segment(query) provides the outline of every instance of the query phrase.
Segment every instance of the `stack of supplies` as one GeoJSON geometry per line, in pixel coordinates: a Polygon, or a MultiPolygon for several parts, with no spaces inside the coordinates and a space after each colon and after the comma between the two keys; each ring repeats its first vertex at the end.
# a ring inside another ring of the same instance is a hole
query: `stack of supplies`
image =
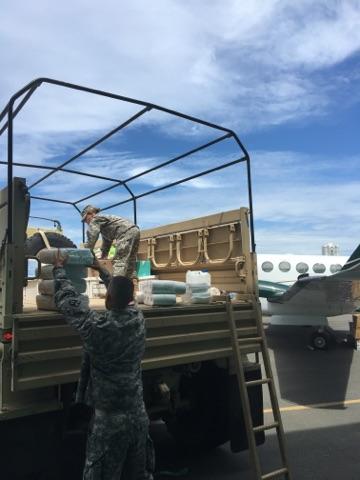
{"type": "Polygon", "coordinates": [[[165,280],[146,280],[139,283],[139,293],[137,296],[137,302],[142,299],[144,304],[152,306],[170,306],[176,304],[176,295],[183,295],[186,291],[186,286],[184,282],[171,281],[165,280]]]}
{"type": "Polygon", "coordinates": [[[205,284],[186,284],[186,293],[183,298],[184,303],[203,304],[210,303],[211,299],[209,285],[205,284]]]}
{"type": "Polygon", "coordinates": [[[202,304],[206,304],[210,303],[211,299],[210,289],[211,287],[211,278],[209,272],[199,271],[188,271],[186,274],[186,293],[183,297],[183,303],[202,304]]]}
{"type": "MultiPolygon", "coordinates": [[[[38,286],[39,293],[36,298],[37,308],[40,310],[57,310],[54,300],[55,286],[55,281],[53,277],[53,265],[57,259],[58,249],[52,248],[42,250],[38,253],[38,257],[42,265],[40,275],[40,280],[38,286]]],[[[87,275],[87,266],[93,264],[93,258],[90,249],[80,249],[60,248],[60,255],[67,258],[64,266],[67,277],[71,282],[77,292],[83,294],[86,290],[86,282],[84,279],[87,275]]],[[[82,298],[85,304],[88,305],[88,297],[82,294],[82,298]]]]}

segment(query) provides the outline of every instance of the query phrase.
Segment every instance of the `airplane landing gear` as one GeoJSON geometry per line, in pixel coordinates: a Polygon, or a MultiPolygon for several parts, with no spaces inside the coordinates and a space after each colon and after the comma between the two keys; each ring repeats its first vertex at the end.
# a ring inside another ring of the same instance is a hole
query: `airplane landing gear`
{"type": "Polygon", "coordinates": [[[355,341],[352,335],[348,334],[344,336],[334,330],[328,326],[324,326],[315,328],[311,335],[309,344],[313,349],[322,350],[326,350],[336,343],[341,344],[346,344],[352,348],[354,348],[354,343],[355,341]]]}
{"type": "Polygon", "coordinates": [[[310,345],[315,349],[324,350],[328,349],[331,343],[331,340],[334,340],[334,333],[330,333],[327,329],[328,328],[321,327],[319,328],[318,328],[311,334],[310,339],[310,345]]]}

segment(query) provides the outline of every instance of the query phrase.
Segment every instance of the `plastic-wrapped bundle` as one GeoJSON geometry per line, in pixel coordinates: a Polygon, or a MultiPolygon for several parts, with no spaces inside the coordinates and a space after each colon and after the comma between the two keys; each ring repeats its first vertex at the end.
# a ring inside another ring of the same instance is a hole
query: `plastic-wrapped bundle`
{"type": "Polygon", "coordinates": [[[193,293],[189,298],[189,303],[196,304],[206,304],[210,303],[211,299],[211,296],[209,292],[201,292],[197,293],[193,293]]]}
{"type": "Polygon", "coordinates": [[[147,280],[139,283],[139,287],[141,291],[145,293],[150,295],[155,294],[174,294],[174,295],[178,294],[180,295],[186,293],[186,284],[183,282],[174,281],[170,280],[147,280]]]}
{"type": "Polygon", "coordinates": [[[174,294],[146,294],[145,292],[144,297],[144,303],[145,305],[154,306],[171,306],[176,304],[176,295],[174,294]]]}
{"type": "MultiPolygon", "coordinates": [[[[39,278],[43,280],[52,280],[53,278],[53,265],[49,265],[43,264],[41,266],[41,270],[39,278]]],[[[38,273],[39,272],[36,272],[36,276],[38,273]]]]}
{"type": "Polygon", "coordinates": [[[189,284],[195,285],[196,284],[207,284],[209,288],[211,285],[211,276],[209,272],[205,270],[198,270],[194,271],[189,269],[186,273],[186,283],[189,284]]]}
{"type": "Polygon", "coordinates": [[[144,302],[145,295],[144,293],[139,291],[135,295],[135,301],[140,304],[143,304],[144,302]]]}
{"type": "Polygon", "coordinates": [[[48,295],[40,294],[36,296],[36,300],[37,308],[40,310],[57,310],[57,308],[55,304],[54,297],[53,295],[48,295]]]}
{"type": "Polygon", "coordinates": [[[210,288],[208,284],[205,283],[193,284],[190,283],[186,285],[187,289],[188,292],[188,290],[192,293],[201,293],[208,292],[209,288],[210,288]]]}
{"type": "MultiPolygon", "coordinates": [[[[38,289],[40,294],[49,295],[54,295],[55,291],[55,280],[51,279],[49,280],[41,280],[38,285],[38,289]]],[[[86,292],[86,282],[84,279],[80,279],[80,281],[76,282],[72,282],[72,284],[77,292],[81,294],[86,292]]]]}
{"type": "MultiPolygon", "coordinates": [[[[42,264],[47,264],[42,266],[40,274],[41,279],[38,286],[40,295],[36,296],[36,301],[38,309],[43,310],[57,310],[54,300],[55,286],[55,281],[53,277],[53,265],[56,261],[59,253],[60,257],[66,259],[64,266],[67,276],[77,292],[81,294],[86,292],[86,283],[83,277],[87,277],[87,266],[93,264],[93,255],[89,249],[60,248],[42,249],[37,255],[42,264]]],[[[88,297],[81,295],[81,297],[88,307],[89,302],[88,297]]]]}
{"type": "Polygon", "coordinates": [[[87,268],[82,266],[70,265],[65,264],[64,266],[66,274],[69,280],[73,283],[81,283],[82,279],[87,277],[87,268]]]}
{"type": "MultiPolygon", "coordinates": [[[[74,282],[80,282],[82,279],[87,277],[87,267],[71,265],[64,264],[64,268],[69,279],[74,282]]],[[[53,272],[54,266],[50,264],[50,265],[46,264],[42,264],[39,278],[43,280],[53,280],[53,272]]]]}
{"type": "MultiPolygon", "coordinates": [[[[36,300],[37,308],[40,310],[57,310],[54,299],[54,295],[45,295],[41,294],[36,296],[36,300]]],[[[84,302],[84,306],[88,307],[89,303],[89,300],[87,296],[81,295],[82,302],[84,302]]]]}
{"type": "Polygon", "coordinates": [[[37,255],[39,259],[42,263],[49,264],[53,264],[57,261],[58,252],[61,258],[66,258],[66,265],[70,266],[74,265],[78,265],[89,266],[93,264],[94,259],[90,249],[63,248],[58,249],[56,248],[47,248],[40,250],[37,255]]]}
{"type": "Polygon", "coordinates": [[[193,284],[186,284],[186,293],[183,297],[183,302],[188,303],[205,304],[210,303],[211,299],[210,288],[208,284],[204,283],[197,283],[193,284]]]}

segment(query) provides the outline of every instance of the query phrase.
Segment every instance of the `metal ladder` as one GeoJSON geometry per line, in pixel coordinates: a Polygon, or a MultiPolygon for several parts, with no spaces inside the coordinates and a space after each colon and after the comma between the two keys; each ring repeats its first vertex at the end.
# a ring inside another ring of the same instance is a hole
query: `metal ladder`
{"type": "Polygon", "coordinates": [[[282,477],[284,480],[291,480],[285,445],[285,437],[276,393],[264,331],[262,323],[262,317],[260,308],[257,302],[254,302],[253,306],[256,316],[257,337],[239,339],[233,307],[230,297],[227,295],[226,307],[232,346],[234,356],[236,372],[242,405],[245,425],[247,434],[250,456],[256,475],[256,480],[268,480],[282,477]],[[256,433],[263,432],[271,429],[276,429],[278,443],[283,467],[262,475],[260,462],[257,450],[255,435],[256,433]],[[248,387],[268,384],[274,422],[254,427],[252,420],[250,405],[248,394],[248,387]],[[241,346],[248,346],[253,345],[259,347],[254,349],[254,353],[261,352],[265,371],[266,378],[252,381],[246,381],[243,362],[241,352],[241,346]]]}

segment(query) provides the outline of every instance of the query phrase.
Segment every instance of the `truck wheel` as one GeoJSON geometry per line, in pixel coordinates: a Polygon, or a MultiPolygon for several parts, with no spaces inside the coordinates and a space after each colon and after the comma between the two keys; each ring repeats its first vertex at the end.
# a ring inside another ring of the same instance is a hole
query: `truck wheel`
{"type": "MultiPolygon", "coordinates": [[[[35,234],[28,238],[25,243],[25,256],[36,256],[39,251],[46,247],[43,240],[41,235],[39,233],[35,233],[35,234]]],[[[71,240],[64,236],[56,232],[45,232],[45,234],[51,247],[60,248],[77,248],[75,244],[71,240]]]]}
{"type": "Polygon", "coordinates": [[[174,416],[164,418],[168,432],[172,436],[183,452],[191,453],[192,452],[201,452],[213,449],[227,442],[228,439],[225,425],[221,425],[221,429],[216,425],[217,421],[210,415],[203,415],[197,410],[178,410],[174,416]]]}
{"type": "Polygon", "coordinates": [[[199,372],[191,376],[185,375],[181,378],[179,395],[183,400],[187,400],[188,406],[178,408],[174,414],[170,414],[163,418],[166,424],[169,433],[184,450],[188,452],[209,450],[223,444],[229,440],[227,417],[227,388],[228,376],[227,372],[219,368],[212,362],[204,362],[199,372]]]}

